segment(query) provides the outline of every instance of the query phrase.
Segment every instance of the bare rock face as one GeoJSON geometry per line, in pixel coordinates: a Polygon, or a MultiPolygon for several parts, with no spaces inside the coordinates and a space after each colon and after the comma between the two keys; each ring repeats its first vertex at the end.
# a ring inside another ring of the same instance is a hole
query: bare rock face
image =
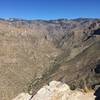
{"type": "Polygon", "coordinates": [[[41,100],[56,100],[58,97],[58,100],[61,100],[62,96],[64,96],[64,94],[65,92],[70,93],[70,91],[69,86],[68,86],[65,84],[60,83],[60,82],[59,82],[54,81],[50,82],[49,87],[48,85],[43,87],[44,88],[41,88],[33,98],[32,100],[37,100],[35,99],[40,100],[41,97],[41,100]]]}
{"type": "Polygon", "coordinates": [[[17,97],[14,99],[12,100],[94,100],[95,98],[92,92],[90,93],[88,93],[86,94],[80,91],[76,90],[72,91],[72,89],[71,91],[68,85],[60,82],[54,81],[53,81],[49,83],[49,85],[44,86],[35,94],[37,95],[35,95],[31,98],[31,96],[27,94],[21,94],[17,97]],[[30,97],[31,99],[27,98],[30,97]]]}

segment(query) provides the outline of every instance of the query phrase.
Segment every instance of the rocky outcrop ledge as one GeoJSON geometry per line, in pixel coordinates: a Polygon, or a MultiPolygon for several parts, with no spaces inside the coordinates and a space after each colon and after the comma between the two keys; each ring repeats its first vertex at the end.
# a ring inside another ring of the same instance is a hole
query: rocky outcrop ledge
{"type": "Polygon", "coordinates": [[[95,100],[95,95],[94,97],[93,92],[85,93],[80,90],[72,90],[74,91],[70,90],[70,87],[66,84],[60,82],[54,81],[53,81],[48,84],[50,85],[42,86],[44,87],[40,89],[36,94],[37,95],[32,96],[27,93],[22,93],[20,94],[15,98],[12,100],[95,100]]]}

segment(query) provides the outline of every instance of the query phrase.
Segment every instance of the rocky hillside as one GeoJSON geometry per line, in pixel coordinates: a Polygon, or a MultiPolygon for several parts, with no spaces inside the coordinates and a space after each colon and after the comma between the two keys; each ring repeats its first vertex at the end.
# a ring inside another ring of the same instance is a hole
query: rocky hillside
{"type": "Polygon", "coordinates": [[[11,19],[7,20],[3,19],[0,19],[0,96],[1,100],[10,100],[20,93],[24,91],[25,92],[29,92],[30,94],[34,94],[44,85],[48,83],[53,80],[58,80],[66,83],[71,86],[72,90],[78,87],[81,88],[86,88],[84,87],[93,88],[100,84],[100,50],[100,19],[79,19],[69,20],[65,19],[51,20],[46,21],[42,20],[29,20],[11,19]]]}

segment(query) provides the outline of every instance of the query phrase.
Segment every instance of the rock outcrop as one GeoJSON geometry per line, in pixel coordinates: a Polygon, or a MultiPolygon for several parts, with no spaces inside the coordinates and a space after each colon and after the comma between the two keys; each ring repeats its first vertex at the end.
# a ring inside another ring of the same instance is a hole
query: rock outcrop
{"type": "Polygon", "coordinates": [[[93,92],[85,93],[81,91],[77,90],[71,91],[73,90],[70,90],[69,86],[66,84],[60,82],[54,81],[53,81],[48,84],[50,85],[43,86],[36,94],[36,96],[35,94],[32,98],[32,96],[27,94],[28,93],[23,93],[18,96],[14,99],[12,100],[94,100],[95,99],[95,95],[94,97],[93,92]]]}

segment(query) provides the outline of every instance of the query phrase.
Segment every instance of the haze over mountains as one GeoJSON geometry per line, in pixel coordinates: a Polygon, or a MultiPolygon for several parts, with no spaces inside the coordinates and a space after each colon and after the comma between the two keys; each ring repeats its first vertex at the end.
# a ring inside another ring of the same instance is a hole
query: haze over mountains
{"type": "Polygon", "coordinates": [[[0,96],[1,100],[10,100],[22,92],[29,92],[30,94],[34,94],[44,85],[48,83],[53,80],[55,80],[67,83],[71,88],[71,89],[88,87],[89,88],[94,88],[97,86],[95,85],[100,85],[100,19],[96,19],[80,18],[79,19],[75,19],[69,20],[65,19],[51,20],[29,20],[11,19],[7,20],[3,19],[0,19],[0,96]]]}

